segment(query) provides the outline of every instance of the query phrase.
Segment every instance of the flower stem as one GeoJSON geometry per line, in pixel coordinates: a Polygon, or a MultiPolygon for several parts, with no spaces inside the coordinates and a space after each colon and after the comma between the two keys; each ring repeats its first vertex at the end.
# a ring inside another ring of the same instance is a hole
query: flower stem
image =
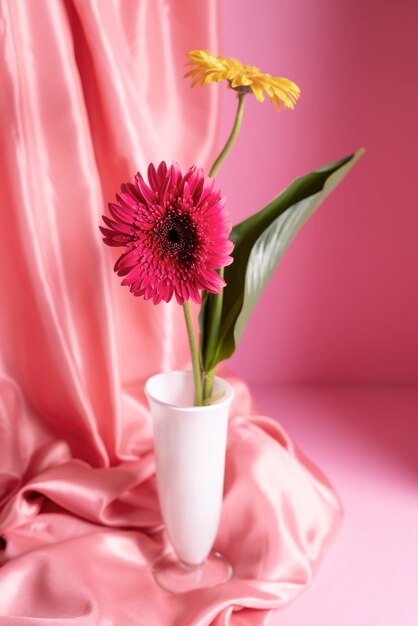
{"type": "MultiPolygon", "coordinates": [[[[223,299],[223,290],[214,297],[212,297],[209,303],[209,315],[210,323],[206,348],[206,354],[210,355],[215,353],[219,337],[219,332],[221,324],[223,299]]],[[[215,372],[215,368],[205,373],[203,393],[203,401],[211,395],[215,372]]],[[[223,277],[224,272],[222,268],[219,273],[223,277]]]]}
{"type": "MultiPolygon", "coordinates": [[[[210,304],[211,308],[209,315],[211,321],[207,341],[206,351],[209,355],[215,351],[218,340],[222,314],[223,295],[223,291],[211,300],[210,304]]],[[[209,173],[210,178],[214,176],[232,147],[239,133],[243,117],[245,92],[238,95],[238,106],[232,130],[228,139],[223,149],[215,161],[209,173]]],[[[211,395],[214,383],[215,367],[211,370],[204,373],[204,381],[202,401],[207,402],[211,395]]],[[[218,273],[223,277],[223,269],[218,273]]]]}
{"type": "Polygon", "coordinates": [[[203,405],[205,406],[209,406],[214,403],[221,399],[225,396],[225,391],[222,391],[214,395],[209,398],[203,400],[203,405]]]}
{"type": "Polygon", "coordinates": [[[195,392],[194,397],[194,402],[195,406],[201,406],[203,401],[202,392],[202,386],[201,375],[197,345],[195,337],[192,318],[189,303],[184,300],[183,306],[191,354],[192,360],[195,392]]]}
{"type": "Polygon", "coordinates": [[[205,404],[209,404],[210,402],[210,395],[211,397],[214,382],[215,372],[215,368],[205,373],[204,381],[203,396],[203,403],[205,404]]]}
{"type": "Polygon", "coordinates": [[[243,114],[244,106],[244,101],[245,93],[240,93],[238,97],[238,106],[234,123],[231,133],[223,149],[215,161],[209,173],[209,176],[212,177],[216,174],[221,164],[227,155],[235,141],[239,132],[241,126],[243,114]]]}

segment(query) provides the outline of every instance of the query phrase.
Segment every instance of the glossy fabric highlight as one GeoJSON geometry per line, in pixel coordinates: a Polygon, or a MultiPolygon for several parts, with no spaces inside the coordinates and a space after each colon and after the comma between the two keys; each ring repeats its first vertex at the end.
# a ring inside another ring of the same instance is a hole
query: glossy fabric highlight
{"type": "Polygon", "coordinates": [[[143,390],[144,381],[154,373],[189,365],[182,310],[174,303],[158,306],[132,297],[111,272],[117,254],[103,246],[98,228],[102,211],[119,186],[150,161],[177,160],[184,168],[194,163],[207,167],[216,154],[218,88],[192,91],[183,77],[186,52],[199,46],[217,51],[217,2],[122,0],[102,3],[91,0],[0,0],[0,135],[0,183],[2,191],[0,241],[0,278],[2,289],[0,328],[0,536],[0,625],[35,624],[183,626],[266,624],[269,610],[285,604],[304,589],[341,519],[338,499],[320,472],[308,464],[276,422],[258,416],[246,386],[230,376],[236,395],[229,430],[224,507],[216,547],[233,562],[236,577],[225,586],[175,598],[156,587],[149,566],[167,547],[157,503],[151,425],[143,390]]]}

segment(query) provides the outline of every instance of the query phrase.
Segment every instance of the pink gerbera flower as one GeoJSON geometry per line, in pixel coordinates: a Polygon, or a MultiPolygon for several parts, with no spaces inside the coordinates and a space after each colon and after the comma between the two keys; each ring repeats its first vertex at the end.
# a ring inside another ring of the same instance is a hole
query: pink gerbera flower
{"type": "Polygon", "coordinates": [[[157,169],[150,163],[148,170],[148,186],[139,172],[135,177],[135,182],[121,185],[121,194],[116,196],[118,203],[108,205],[113,219],[102,216],[108,228],[100,227],[106,244],[113,246],[123,246],[127,248],[117,261],[114,268],[119,276],[125,276],[121,285],[129,285],[132,294],[153,300],[155,305],[162,300],[168,302],[174,294],[179,305],[190,298],[196,302],[201,302],[200,289],[219,294],[226,283],[216,270],[231,263],[232,242],[227,239],[231,229],[224,210],[224,199],[219,190],[215,190],[213,179],[205,178],[203,170],[192,166],[183,177],[177,162],[168,168],[163,161],[157,169]]]}

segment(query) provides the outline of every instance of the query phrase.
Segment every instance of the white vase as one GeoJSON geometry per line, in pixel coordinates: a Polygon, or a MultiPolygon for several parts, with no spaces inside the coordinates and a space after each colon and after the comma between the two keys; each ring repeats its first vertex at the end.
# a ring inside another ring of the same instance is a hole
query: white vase
{"type": "Polygon", "coordinates": [[[173,587],[168,590],[179,591],[177,575],[171,568],[179,568],[182,579],[181,591],[200,586],[210,586],[217,584],[218,570],[225,570],[221,576],[229,578],[231,574],[230,566],[222,556],[217,554],[209,555],[215,540],[220,520],[223,493],[225,457],[229,409],[233,398],[233,391],[229,383],[215,376],[213,394],[225,393],[219,400],[208,406],[193,406],[194,389],[192,372],[174,371],[153,376],[146,382],[145,391],[150,405],[153,425],[158,496],[162,515],[169,539],[179,559],[169,557],[171,571],[167,574],[168,563],[166,557],[159,563],[157,580],[164,588],[173,587]],[[162,584],[160,577],[163,569],[165,579],[162,584]],[[171,576],[175,582],[167,581],[171,576]]]}

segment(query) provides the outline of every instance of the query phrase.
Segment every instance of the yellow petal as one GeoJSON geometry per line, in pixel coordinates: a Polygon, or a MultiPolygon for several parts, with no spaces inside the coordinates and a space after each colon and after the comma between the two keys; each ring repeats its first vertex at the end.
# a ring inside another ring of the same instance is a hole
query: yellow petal
{"type": "Polygon", "coordinates": [[[189,61],[186,65],[191,67],[184,76],[193,78],[192,87],[200,82],[202,85],[223,80],[229,80],[232,88],[249,87],[258,101],[263,102],[265,98],[265,91],[269,97],[270,102],[274,104],[279,111],[282,106],[293,109],[300,95],[300,88],[291,80],[281,77],[273,77],[269,74],[261,72],[257,67],[242,64],[236,59],[213,55],[210,51],[197,49],[188,53],[189,61]]]}
{"type": "Polygon", "coordinates": [[[251,89],[253,92],[256,98],[259,102],[264,102],[265,97],[263,88],[262,87],[258,82],[254,81],[251,85],[251,89]]]}
{"type": "Polygon", "coordinates": [[[232,79],[231,83],[231,87],[234,88],[242,86],[249,86],[252,84],[252,80],[247,77],[248,76],[238,74],[232,79]]]}

